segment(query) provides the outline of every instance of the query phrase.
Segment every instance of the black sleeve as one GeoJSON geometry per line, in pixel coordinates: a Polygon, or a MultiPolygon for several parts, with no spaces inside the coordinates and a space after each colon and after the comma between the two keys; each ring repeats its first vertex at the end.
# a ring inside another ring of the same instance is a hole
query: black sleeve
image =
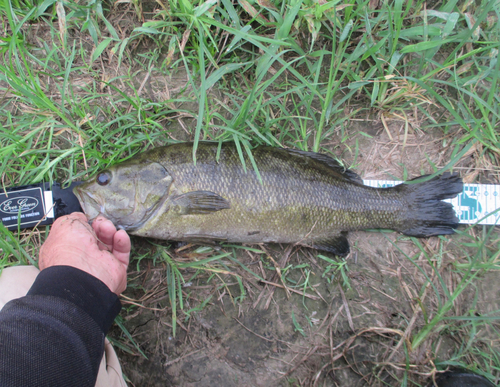
{"type": "Polygon", "coordinates": [[[9,302],[0,312],[0,386],[16,387],[37,386],[43,387],[74,386],[85,386],[94,387],[104,349],[104,337],[121,308],[120,300],[103,282],[89,274],[75,268],[66,266],[54,266],[41,271],[26,296],[9,302]]]}

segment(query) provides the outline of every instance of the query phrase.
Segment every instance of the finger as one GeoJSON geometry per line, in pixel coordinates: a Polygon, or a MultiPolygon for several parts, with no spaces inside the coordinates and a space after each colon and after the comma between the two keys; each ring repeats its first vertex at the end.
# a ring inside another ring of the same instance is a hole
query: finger
{"type": "Polygon", "coordinates": [[[81,221],[85,223],[88,223],[88,219],[87,219],[86,215],[81,212],[74,212],[69,215],[66,216],[70,219],[78,220],[81,221]]]}
{"type": "Polygon", "coordinates": [[[53,228],[57,228],[66,223],[70,223],[72,221],[79,220],[77,221],[87,222],[87,220],[86,216],[82,213],[74,212],[74,213],[57,218],[52,227],[53,228]]]}
{"type": "Polygon", "coordinates": [[[87,219],[84,214],[80,213],[71,213],[73,214],[62,216],[57,219],[52,226],[50,231],[49,238],[51,237],[63,235],[69,237],[69,235],[75,231],[79,233],[84,229],[94,235],[92,228],[88,223],[87,219]]]}
{"type": "Polygon", "coordinates": [[[113,237],[116,232],[116,228],[111,221],[99,215],[93,222],[92,226],[95,230],[98,241],[98,245],[100,250],[104,250],[111,251],[113,244],[113,237]]]}
{"type": "Polygon", "coordinates": [[[130,238],[127,233],[123,230],[119,230],[114,234],[113,241],[113,248],[112,252],[115,257],[122,263],[128,267],[129,262],[131,247],[131,243],[130,238]]]}

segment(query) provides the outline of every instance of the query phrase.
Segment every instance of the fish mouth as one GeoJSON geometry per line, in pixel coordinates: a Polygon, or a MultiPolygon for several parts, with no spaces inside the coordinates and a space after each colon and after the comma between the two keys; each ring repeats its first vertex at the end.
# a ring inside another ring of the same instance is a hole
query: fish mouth
{"type": "Polygon", "coordinates": [[[99,214],[105,215],[105,210],[104,206],[101,201],[98,200],[97,196],[85,191],[81,191],[80,187],[75,187],[73,191],[78,200],[83,211],[91,223],[99,214]]]}

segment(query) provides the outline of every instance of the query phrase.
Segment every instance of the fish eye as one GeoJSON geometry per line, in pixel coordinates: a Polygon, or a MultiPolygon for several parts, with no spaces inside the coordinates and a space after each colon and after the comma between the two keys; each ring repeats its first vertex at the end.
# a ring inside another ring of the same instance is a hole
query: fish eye
{"type": "Polygon", "coordinates": [[[110,173],[105,171],[98,174],[96,178],[96,182],[101,186],[105,186],[106,185],[111,181],[111,177],[110,173]]]}

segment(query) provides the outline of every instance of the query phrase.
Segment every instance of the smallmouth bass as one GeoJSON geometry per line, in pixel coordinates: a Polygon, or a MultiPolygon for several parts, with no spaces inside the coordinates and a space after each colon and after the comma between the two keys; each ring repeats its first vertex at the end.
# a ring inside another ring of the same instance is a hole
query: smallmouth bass
{"type": "Polygon", "coordinates": [[[294,243],[342,255],[349,253],[349,246],[346,236],[347,231],[378,228],[391,229],[410,236],[423,237],[452,233],[458,225],[458,220],[451,205],[440,200],[453,197],[462,191],[463,182],[456,174],[445,174],[421,183],[403,184],[390,188],[374,188],[363,185],[361,178],[352,171],[344,169],[335,159],[323,154],[263,146],[256,147],[252,153],[262,180],[262,185],[245,154],[246,173],[235,145],[231,143],[213,143],[201,142],[198,146],[195,166],[192,159],[193,143],[181,143],[153,149],[101,172],[95,178],[73,189],[84,211],[91,221],[101,213],[119,227],[134,235],[168,240],[201,242],[216,241],[243,243],[294,243]]]}

